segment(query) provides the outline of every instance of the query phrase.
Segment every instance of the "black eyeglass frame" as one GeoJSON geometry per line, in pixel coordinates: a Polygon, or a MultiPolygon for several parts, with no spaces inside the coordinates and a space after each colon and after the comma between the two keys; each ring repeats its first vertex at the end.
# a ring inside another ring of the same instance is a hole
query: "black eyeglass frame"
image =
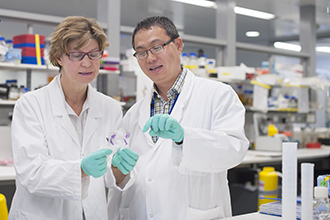
{"type": "Polygon", "coordinates": [[[102,58],[104,51],[100,50],[96,51],[91,51],[86,53],[82,52],[71,52],[66,54],[71,61],[79,61],[83,60],[86,55],[87,55],[90,60],[98,60],[102,58]],[[75,54],[73,53],[79,54],[77,53],[82,54],[84,55],[78,60],[73,60],[70,56],[71,54],[75,54]],[[91,58],[90,55],[91,53],[95,53],[96,52],[100,52],[100,57],[96,58],[91,58]]]}
{"type": "Polygon", "coordinates": [[[164,47],[172,42],[175,42],[173,41],[177,38],[171,38],[170,40],[162,44],[154,46],[151,48],[150,49],[139,52],[136,52],[132,55],[139,60],[144,59],[148,57],[148,51],[149,51],[154,55],[158,54],[164,51],[164,47]],[[152,50],[156,47],[159,47],[157,46],[162,46],[163,50],[158,53],[154,53],[152,50]],[[139,53],[144,53],[142,52],[146,52],[147,56],[146,54],[146,57],[142,58],[138,58],[137,55],[139,53]]]}

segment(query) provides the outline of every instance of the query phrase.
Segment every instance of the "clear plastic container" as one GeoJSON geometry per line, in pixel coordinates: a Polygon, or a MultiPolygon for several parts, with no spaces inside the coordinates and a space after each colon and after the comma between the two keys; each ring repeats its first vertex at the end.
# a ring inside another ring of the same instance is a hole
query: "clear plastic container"
{"type": "Polygon", "coordinates": [[[3,62],[5,58],[5,56],[8,50],[5,40],[5,39],[4,37],[0,37],[0,62],[3,62]]]}
{"type": "Polygon", "coordinates": [[[324,186],[318,186],[314,187],[314,192],[313,211],[314,219],[317,220],[325,220],[327,215],[329,214],[330,207],[329,205],[328,192],[328,188],[324,186]]]}
{"type": "Polygon", "coordinates": [[[184,68],[188,68],[189,66],[189,58],[187,53],[182,53],[181,58],[181,63],[184,68]]]}
{"type": "Polygon", "coordinates": [[[198,68],[198,65],[197,54],[193,52],[192,52],[188,55],[190,56],[189,59],[189,64],[188,68],[193,71],[193,70],[198,68]]]}
{"type": "Polygon", "coordinates": [[[12,49],[13,48],[13,44],[12,40],[9,39],[5,41],[6,43],[6,45],[8,49],[12,49]]]}
{"type": "Polygon", "coordinates": [[[16,86],[18,85],[10,85],[8,97],[9,100],[17,100],[19,97],[20,92],[18,87],[16,86]]]}

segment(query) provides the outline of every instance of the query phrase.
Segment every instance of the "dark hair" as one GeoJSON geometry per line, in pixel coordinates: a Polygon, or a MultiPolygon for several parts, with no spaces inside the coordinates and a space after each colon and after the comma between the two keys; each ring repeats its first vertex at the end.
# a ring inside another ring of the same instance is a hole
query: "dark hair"
{"type": "Polygon", "coordinates": [[[166,32],[167,35],[172,39],[178,38],[179,36],[177,29],[173,22],[168,18],[163,16],[152,16],[154,17],[149,17],[139,22],[135,28],[133,32],[132,39],[132,45],[135,50],[134,42],[135,44],[134,40],[136,33],[142,29],[149,29],[154,26],[157,26],[163,28],[166,32]]]}

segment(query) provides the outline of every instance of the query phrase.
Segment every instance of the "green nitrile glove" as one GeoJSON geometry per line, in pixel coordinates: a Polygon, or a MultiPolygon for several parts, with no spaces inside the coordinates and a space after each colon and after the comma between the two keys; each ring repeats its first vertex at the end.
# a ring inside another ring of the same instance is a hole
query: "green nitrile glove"
{"type": "Polygon", "coordinates": [[[81,164],[81,166],[83,170],[87,175],[92,176],[95,178],[96,178],[100,177],[106,173],[107,169],[107,162],[106,160],[108,155],[112,153],[112,150],[105,148],[91,153],[89,155],[82,159],[81,164]]]}
{"type": "Polygon", "coordinates": [[[156,136],[167,139],[171,139],[175,142],[180,142],[183,140],[184,136],[184,130],[183,128],[176,119],[171,116],[167,114],[156,114],[148,120],[144,126],[143,131],[144,132],[148,131],[150,127],[150,129],[149,134],[152,136],[156,136]]]}
{"type": "Polygon", "coordinates": [[[121,147],[119,147],[116,152],[112,159],[112,165],[117,168],[125,175],[126,175],[131,171],[132,171],[139,157],[139,155],[130,149],[129,148],[125,148],[122,150],[121,151],[121,147]]]}

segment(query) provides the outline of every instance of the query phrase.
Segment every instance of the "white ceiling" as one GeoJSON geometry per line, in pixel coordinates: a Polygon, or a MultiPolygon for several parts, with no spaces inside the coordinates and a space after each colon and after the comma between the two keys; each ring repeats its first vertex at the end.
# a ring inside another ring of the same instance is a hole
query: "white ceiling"
{"type": "MultiPolygon", "coordinates": [[[[242,7],[253,9],[275,14],[276,19],[269,21],[237,15],[237,23],[236,27],[237,33],[237,41],[267,45],[279,37],[295,37],[298,42],[300,16],[299,15],[300,5],[312,2],[315,2],[316,8],[316,20],[318,27],[318,32],[321,32],[330,37],[330,15],[326,12],[329,0],[241,0],[236,0],[236,5],[242,7]],[[252,39],[245,37],[245,32],[249,30],[256,30],[260,32],[260,37],[252,39]]],[[[155,15],[164,15],[169,17],[174,20],[178,27],[182,27],[182,31],[186,34],[196,35],[208,37],[215,37],[215,21],[216,13],[215,9],[204,8],[165,0],[121,0],[121,25],[134,27],[138,21],[148,16],[155,15]]],[[[84,15],[90,17],[97,17],[97,0],[23,0],[0,0],[0,8],[13,10],[30,12],[64,17],[70,15],[84,15]]],[[[16,35],[15,31],[5,27],[4,22],[0,22],[0,35],[12,34],[16,35]]],[[[326,38],[318,40],[318,44],[321,43],[330,46],[330,41],[326,38]]],[[[21,27],[25,31],[26,33],[26,25],[21,27]]],[[[130,38],[123,41],[130,42],[130,38]]]]}

